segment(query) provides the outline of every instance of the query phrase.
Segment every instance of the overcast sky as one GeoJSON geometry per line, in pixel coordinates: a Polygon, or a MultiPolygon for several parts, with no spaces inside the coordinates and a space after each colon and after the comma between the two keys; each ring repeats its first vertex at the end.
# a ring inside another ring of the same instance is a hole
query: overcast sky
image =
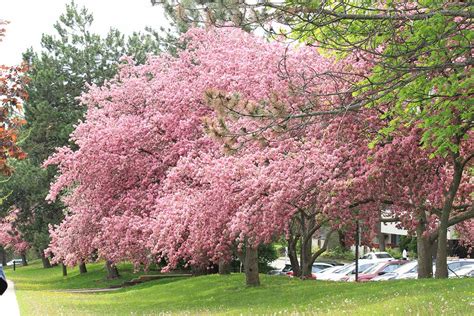
{"type": "MultiPolygon", "coordinates": [[[[0,0],[0,19],[9,20],[10,24],[6,26],[6,36],[0,44],[0,64],[11,65],[21,63],[21,54],[28,48],[32,46],[39,50],[41,37],[43,33],[53,34],[53,25],[64,11],[66,5],[71,0],[0,0]]],[[[152,7],[150,0],[74,0],[77,5],[86,7],[93,13],[94,21],[92,28],[96,33],[106,34],[110,27],[114,27],[127,34],[144,29],[146,25],[157,29],[161,26],[168,25],[160,7],[152,7]]]]}

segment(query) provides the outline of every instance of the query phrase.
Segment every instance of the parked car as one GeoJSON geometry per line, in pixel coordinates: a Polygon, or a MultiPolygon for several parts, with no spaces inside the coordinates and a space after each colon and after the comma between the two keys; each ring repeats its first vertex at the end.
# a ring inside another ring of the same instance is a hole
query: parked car
{"type": "MultiPolygon", "coordinates": [[[[316,273],[319,273],[334,267],[335,266],[328,263],[322,262],[318,262],[314,264],[313,263],[311,277],[312,279],[316,279],[316,273]]],[[[338,264],[336,267],[340,267],[338,264]]]]}
{"type": "Polygon", "coordinates": [[[7,266],[13,266],[15,262],[15,265],[22,265],[23,262],[22,259],[14,259],[12,260],[8,262],[7,261],[7,266]]]}
{"type": "MultiPolygon", "coordinates": [[[[406,260],[393,260],[391,261],[378,263],[371,268],[367,270],[360,274],[359,273],[358,279],[360,282],[364,282],[369,281],[374,278],[385,274],[390,273],[397,269],[404,264],[405,264],[409,261],[406,260]]],[[[355,275],[354,275],[348,278],[350,279],[347,281],[355,281],[355,275]]]]}
{"type": "Polygon", "coordinates": [[[350,265],[346,265],[341,267],[339,267],[336,269],[328,269],[328,270],[325,274],[323,270],[321,273],[319,273],[315,274],[316,279],[319,280],[331,280],[331,279],[336,277],[340,274],[344,274],[351,269],[352,265],[351,263],[350,265]]]}
{"type": "Polygon", "coordinates": [[[329,264],[333,266],[344,266],[345,264],[335,260],[329,259],[318,259],[318,260],[314,262],[317,263],[325,263],[329,264]]]}
{"type": "Polygon", "coordinates": [[[373,281],[377,281],[392,280],[398,278],[409,279],[418,277],[417,276],[418,262],[416,261],[411,261],[401,266],[397,269],[392,272],[386,273],[382,275],[377,276],[371,279],[373,281]]]}
{"type": "MultiPolygon", "coordinates": [[[[395,270],[391,273],[383,274],[385,275],[378,276],[372,279],[374,281],[386,280],[399,279],[418,279],[418,265],[417,261],[413,261],[406,264],[395,270]]],[[[455,259],[453,260],[448,260],[448,272],[454,272],[453,275],[455,275],[456,271],[460,269],[465,266],[474,265],[474,259],[455,259]]],[[[433,274],[436,270],[436,267],[433,263],[433,274]]]]}
{"type": "Polygon", "coordinates": [[[337,265],[338,266],[334,266],[312,274],[313,278],[318,279],[319,279],[324,275],[329,275],[330,273],[334,273],[335,271],[340,270],[346,267],[347,266],[343,266],[337,265]]]}
{"type": "MultiPolygon", "coordinates": [[[[321,262],[315,262],[312,266],[312,271],[311,278],[314,278],[314,274],[318,272],[322,271],[329,268],[332,268],[333,266],[332,264],[321,262]]],[[[286,274],[291,277],[293,277],[293,271],[291,270],[286,273],[286,274]]]]}
{"type": "MultiPolygon", "coordinates": [[[[455,259],[453,260],[448,260],[448,273],[452,273],[457,274],[456,270],[457,272],[460,268],[461,269],[466,266],[474,265],[474,259],[455,259]]],[[[435,265],[433,268],[433,272],[435,272],[435,265]]]]}
{"type": "Polygon", "coordinates": [[[267,274],[272,275],[286,275],[287,272],[291,271],[292,267],[291,264],[285,264],[284,268],[272,270],[267,273],[267,274]]]}
{"type": "Polygon", "coordinates": [[[312,266],[312,273],[316,273],[324,270],[330,268],[332,268],[334,265],[328,263],[320,262],[315,262],[312,266]]]}
{"type": "Polygon", "coordinates": [[[449,271],[449,278],[469,277],[474,277],[474,264],[472,265],[466,265],[454,271],[449,271]]]}
{"type": "MultiPolygon", "coordinates": [[[[315,276],[317,280],[340,281],[347,281],[351,275],[355,274],[355,264],[351,263],[342,267],[339,269],[329,273],[320,274],[315,276]]],[[[373,262],[365,261],[359,263],[359,273],[363,273],[369,269],[373,268],[378,262],[373,262]]]]}
{"type": "Polygon", "coordinates": [[[365,260],[384,261],[394,260],[395,258],[388,253],[386,252],[369,252],[360,258],[360,259],[365,260]]]}

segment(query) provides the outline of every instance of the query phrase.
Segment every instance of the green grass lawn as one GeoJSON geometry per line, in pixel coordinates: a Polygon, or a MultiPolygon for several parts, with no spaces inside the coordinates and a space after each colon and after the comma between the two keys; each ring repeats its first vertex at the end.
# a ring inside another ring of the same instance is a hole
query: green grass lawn
{"type": "MultiPolygon", "coordinates": [[[[62,277],[60,267],[45,270],[41,268],[39,263],[34,263],[27,267],[21,267],[16,271],[7,270],[7,277],[14,281],[22,315],[151,315],[178,314],[273,315],[279,314],[332,315],[372,315],[473,315],[474,307],[474,279],[430,280],[413,280],[388,282],[350,283],[338,283],[319,281],[304,281],[276,276],[261,275],[262,286],[257,288],[248,288],[244,286],[244,276],[239,274],[227,276],[212,275],[182,279],[168,279],[149,282],[113,292],[91,294],[54,292],[54,290],[70,288],[91,288],[108,286],[111,282],[104,280],[105,272],[101,264],[88,264],[89,274],[79,275],[77,269],[71,271],[68,277],[62,277]]],[[[130,265],[120,266],[125,280],[133,277],[130,265]]]]}

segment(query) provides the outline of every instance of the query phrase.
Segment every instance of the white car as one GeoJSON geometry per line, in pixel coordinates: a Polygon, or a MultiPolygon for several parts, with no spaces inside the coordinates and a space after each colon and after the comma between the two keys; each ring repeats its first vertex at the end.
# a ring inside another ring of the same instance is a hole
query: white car
{"type": "Polygon", "coordinates": [[[325,273],[321,272],[318,277],[318,274],[316,274],[316,280],[331,280],[335,278],[339,277],[340,274],[343,275],[351,270],[353,266],[353,264],[349,264],[341,267],[337,267],[337,269],[327,269],[330,271],[325,271],[325,273]]]}
{"type": "Polygon", "coordinates": [[[23,262],[22,259],[14,259],[12,260],[6,263],[8,264],[5,265],[9,266],[13,266],[15,262],[15,265],[22,265],[23,262]]]}
{"type": "MultiPolygon", "coordinates": [[[[448,260],[448,273],[453,272],[457,272],[457,270],[461,269],[466,266],[474,265],[474,259],[456,259],[452,260],[448,260]]],[[[435,271],[435,267],[433,267],[433,271],[435,271]]]]}
{"type": "Polygon", "coordinates": [[[397,269],[390,273],[387,273],[376,277],[371,280],[374,281],[381,281],[385,280],[402,279],[410,279],[417,278],[417,273],[418,263],[417,261],[413,261],[403,265],[397,269]]]}
{"type": "MultiPolygon", "coordinates": [[[[317,280],[340,281],[347,281],[351,275],[355,274],[355,263],[351,263],[351,264],[344,266],[339,269],[332,272],[325,273],[320,275],[319,278],[317,275],[316,278],[317,280]]],[[[359,262],[359,273],[362,273],[367,270],[370,269],[378,263],[376,262],[372,262],[362,261],[364,262],[359,262]]]]}
{"type": "Polygon", "coordinates": [[[472,265],[467,265],[460,268],[454,271],[449,271],[449,278],[466,277],[474,277],[474,264],[472,265]]]}
{"type": "MultiPolygon", "coordinates": [[[[398,279],[418,279],[418,261],[412,261],[402,266],[398,269],[390,273],[375,277],[373,281],[387,280],[398,279]]],[[[474,259],[459,259],[455,260],[448,260],[448,272],[452,273],[454,271],[457,275],[457,271],[465,266],[474,265],[474,259]]],[[[433,264],[433,275],[434,275],[436,268],[433,264]]]]}
{"type": "Polygon", "coordinates": [[[388,253],[386,252],[370,252],[361,257],[362,260],[366,260],[381,261],[386,261],[395,260],[395,258],[388,253]]]}
{"type": "Polygon", "coordinates": [[[333,266],[333,267],[325,269],[319,272],[313,273],[313,277],[318,280],[320,279],[324,279],[325,275],[328,275],[335,272],[335,271],[340,270],[346,266],[333,266]]]}

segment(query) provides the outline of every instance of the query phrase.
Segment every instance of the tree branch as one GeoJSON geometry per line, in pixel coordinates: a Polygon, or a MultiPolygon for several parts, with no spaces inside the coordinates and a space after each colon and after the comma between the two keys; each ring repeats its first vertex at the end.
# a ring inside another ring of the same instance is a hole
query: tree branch
{"type": "Polygon", "coordinates": [[[326,236],[326,238],[322,247],[322,248],[317,251],[312,255],[311,260],[314,263],[315,260],[323,253],[327,250],[328,245],[330,237],[335,230],[334,228],[333,230],[329,231],[329,232],[326,236]]]}

